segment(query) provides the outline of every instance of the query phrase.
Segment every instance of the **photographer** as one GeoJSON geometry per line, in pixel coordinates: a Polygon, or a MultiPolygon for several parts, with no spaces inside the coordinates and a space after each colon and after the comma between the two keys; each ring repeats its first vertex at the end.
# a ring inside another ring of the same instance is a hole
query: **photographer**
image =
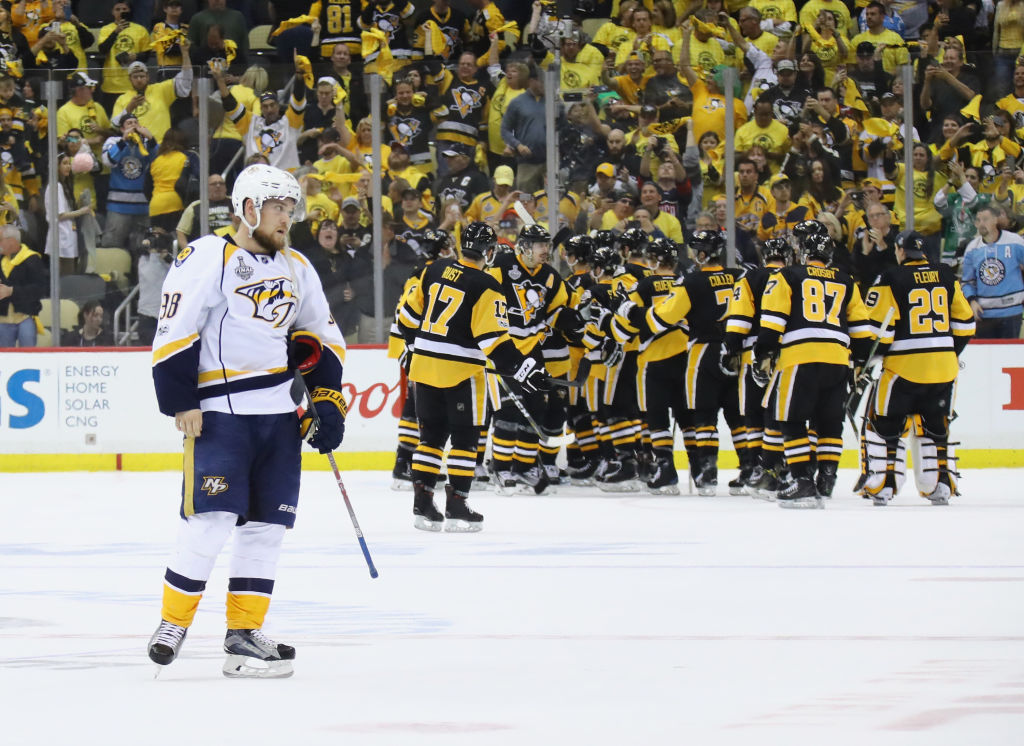
{"type": "Polygon", "coordinates": [[[139,284],[137,344],[141,346],[151,346],[155,336],[160,312],[162,287],[164,279],[175,256],[173,237],[161,229],[155,228],[146,232],[141,244],[142,252],[138,260],[138,276],[139,284]]]}

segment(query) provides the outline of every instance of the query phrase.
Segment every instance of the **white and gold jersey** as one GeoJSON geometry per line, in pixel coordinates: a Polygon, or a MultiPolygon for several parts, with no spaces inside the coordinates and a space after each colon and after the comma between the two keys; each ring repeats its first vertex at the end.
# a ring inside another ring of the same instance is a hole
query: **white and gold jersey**
{"type": "Polygon", "coordinates": [[[177,256],[164,281],[157,332],[153,347],[153,374],[160,411],[168,416],[191,409],[239,414],[280,414],[296,409],[290,393],[293,376],[288,367],[288,341],[291,330],[300,329],[316,334],[325,348],[316,372],[317,384],[339,389],[345,353],[344,339],[333,320],[317,274],[305,256],[290,248],[274,254],[254,254],[234,244],[233,238],[208,235],[189,244],[177,256]]]}

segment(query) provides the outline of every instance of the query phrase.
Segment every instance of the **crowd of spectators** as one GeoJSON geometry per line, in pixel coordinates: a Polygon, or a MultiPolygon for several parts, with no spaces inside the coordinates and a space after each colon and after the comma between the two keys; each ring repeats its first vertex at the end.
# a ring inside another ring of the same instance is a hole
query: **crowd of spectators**
{"type": "MultiPolygon", "coordinates": [[[[373,270],[383,264],[385,309],[393,309],[405,280],[421,260],[418,244],[426,231],[441,227],[457,237],[470,221],[485,220],[511,245],[522,223],[521,210],[546,223],[549,199],[557,200],[558,228],[622,231],[634,226],[679,244],[681,258],[693,230],[713,228],[735,232],[739,263],[757,264],[760,244],[811,217],[825,222],[838,245],[834,261],[866,286],[894,259],[895,238],[907,227],[905,148],[911,149],[913,227],[924,236],[930,259],[955,266],[982,324],[981,335],[1018,337],[1024,304],[1024,260],[1016,234],[1024,229],[1024,0],[806,0],[584,0],[534,3],[482,0],[327,0],[293,3],[247,0],[142,0],[128,2],[25,0],[0,6],[0,315],[0,346],[35,344],[40,302],[49,293],[47,236],[55,231],[61,275],[92,273],[96,247],[120,247],[132,252],[131,279],[139,285],[133,343],[148,344],[157,325],[160,282],[176,249],[200,234],[198,141],[209,138],[209,227],[222,235],[233,227],[229,194],[235,174],[248,163],[265,162],[295,172],[306,194],[306,220],[293,228],[292,242],[317,266],[338,323],[351,341],[374,342],[373,270]],[[558,184],[547,182],[545,106],[552,96],[557,103],[558,184]],[[373,239],[371,171],[376,159],[382,167],[383,236],[373,239]],[[211,80],[211,132],[198,132],[198,77],[211,80]],[[365,73],[380,73],[384,82],[381,122],[373,122],[365,73]],[[48,184],[47,117],[57,117],[57,183],[48,184]],[[41,103],[43,80],[65,84],[63,103],[55,113],[41,103]],[[269,27],[271,49],[250,48],[250,28],[269,27]],[[559,90],[547,90],[544,70],[560,60],[559,90]],[[735,137],[726,141],[726,97],[733,99],[735,137]],[[911,68],[911,111],[906,111],[903,69],[911,68]],[[727,225],[726,190],[735,193],[735,221],[727,225]],[[735,173],[725,172],[725,149],[734,149],[735,173]],[[55,191],[57,215],[45,208],[55,191]],[[375,126],[384,146],[373,150],[375,126]]],[[[101,340],[94,306],[70,339],[101,340]]]]}

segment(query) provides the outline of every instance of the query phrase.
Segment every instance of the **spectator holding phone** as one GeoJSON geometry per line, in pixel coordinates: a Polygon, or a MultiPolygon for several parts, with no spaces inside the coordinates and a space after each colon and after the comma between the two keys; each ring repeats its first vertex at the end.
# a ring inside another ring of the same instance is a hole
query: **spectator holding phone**
{"type": "Polygon", "coordinates": [[[134,61],[143,61],[150,48],[150,35],[144,27],[130,21],[131,7],[129,3],[121,1],[114,4],[111,10],[113,21],[102,27],[99,33],[99,50],[104,59],[104,63],[101,90],[106,96],[106,104],[111,109],[114,102],[120,94],[133,90],[129,77],[128,68],[134,61]]]}

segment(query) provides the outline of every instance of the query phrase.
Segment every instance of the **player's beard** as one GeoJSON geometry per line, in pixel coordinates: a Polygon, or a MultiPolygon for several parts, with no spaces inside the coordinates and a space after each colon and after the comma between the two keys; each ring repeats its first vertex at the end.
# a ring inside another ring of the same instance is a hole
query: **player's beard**
{"type": "Polygon", "coordinates": [[[278,240],[276,232],[265,231],[261,225],[252,233],[252,237],[259,246],[271,254],[273,254],[284,249],[287,241],[287,236],[278,240]]]}

